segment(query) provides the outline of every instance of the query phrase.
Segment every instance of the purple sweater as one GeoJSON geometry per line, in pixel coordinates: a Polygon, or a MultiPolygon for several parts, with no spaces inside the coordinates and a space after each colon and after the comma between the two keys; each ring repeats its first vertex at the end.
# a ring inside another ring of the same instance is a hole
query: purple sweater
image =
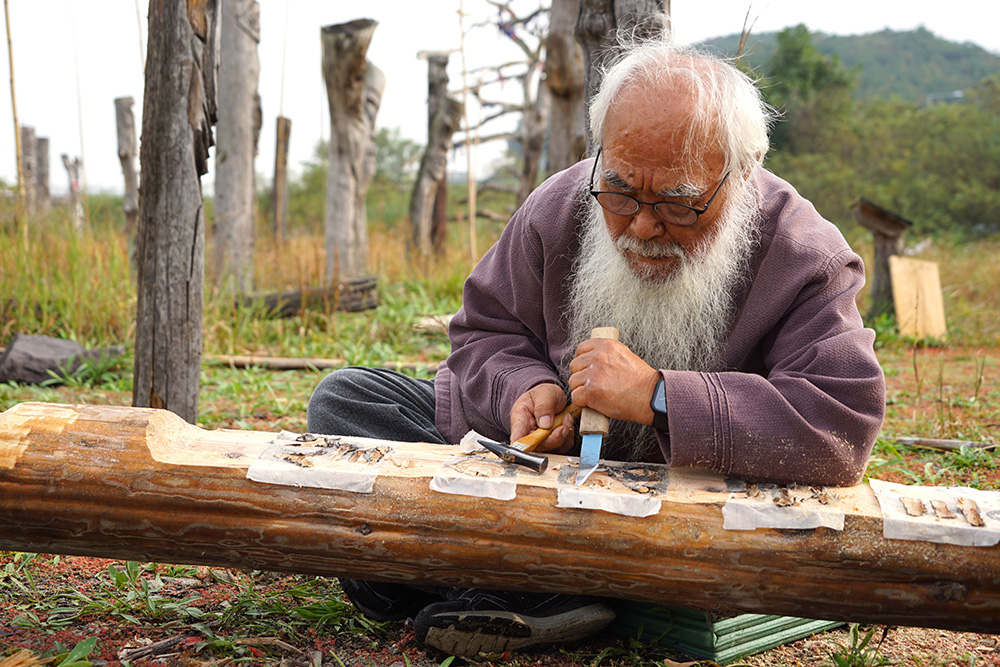
{"type": "MultiPolygon", "coordinates": [[[[885,380],[873,350],[874,331],[864,328],[854,299],[865,281],[862,260],[852,251],[841,234],[787,183],[762,168],[754,177],[761,197],[762,237],[750,263],[751,281],[735,296],[736,310],[723,352],[723,372],[663,371],[670,433],[658,435],[662,460],[673,466],[703,467],[743,478],[781,483],[851,485],[860,481],[885,413],[885,380]]],[[[580,193],[593,163],[588,159],[550,178],[533,192],[465,282],[463,307],[450,324],[451,354],[436,375],[436,425],[448,441],[456,442],[470,429],[499,440],[507,439],[510,410],[516,398],[542,381],[566,384],[556,368],[569,343],[563,315],[568,275],[579,250],[581,230],[577,212],[580,193]]],[[[614,442],[602,454],[614,459],[614,442]]]]}

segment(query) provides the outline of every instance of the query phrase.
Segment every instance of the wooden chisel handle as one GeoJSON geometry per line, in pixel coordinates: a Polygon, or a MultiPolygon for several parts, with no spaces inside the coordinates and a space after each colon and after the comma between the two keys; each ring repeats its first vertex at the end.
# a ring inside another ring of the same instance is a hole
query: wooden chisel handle
{"type": "Polygon", "coordinates": [[[533,452],[539,445],[554,429],[562,424],[566,415],[572,415],[575,420],[580,414],[582,409],[581,407],[571,404],[553,418],[553,422],[552,427],[548,428],[539,427],[532,432],[517,441],[514,446],[525,452],[533,452]]]}
{"type": "MultiPolygon", "coordinates": [[[[584,408],[580,422],[579,433],[585,434],[599,433],[603,435],[607,435],[610,424],[610,419],[594,409],[588,408],[584,408]]],[[[598,327],[591,330],[591,338],[599,338],[612,339],[616,341],[620,339],[620,333],[618,329],[614,327],[598,327]]]]}

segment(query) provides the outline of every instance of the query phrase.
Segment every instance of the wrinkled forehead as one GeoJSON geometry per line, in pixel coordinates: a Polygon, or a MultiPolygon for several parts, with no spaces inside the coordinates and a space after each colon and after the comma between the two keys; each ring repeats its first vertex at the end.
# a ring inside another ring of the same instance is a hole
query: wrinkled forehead
{"type": "Polygon", "coordinates": [[[680,177],[701,178],[708,176],[710,180],[719,175],[725,161],[721,144],[713,135],[711,130],[696,122],[694,112],[695,98],[688,87],[667,82],[639,82],[629,82],[623,86],[608,112],[601,140],[607,163],[622,161],[638,169],[661,169],[676,173],[680,177]]]}

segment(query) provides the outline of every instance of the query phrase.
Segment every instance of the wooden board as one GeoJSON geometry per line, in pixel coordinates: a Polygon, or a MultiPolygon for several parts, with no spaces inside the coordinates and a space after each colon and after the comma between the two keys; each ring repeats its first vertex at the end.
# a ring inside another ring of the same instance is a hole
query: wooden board
{"type": "Polygon", "coordinates": [[[933,262],[894,255],[889,257],[889,261],[893,298],[899,331],[901,335],[919,338],[945,338],[947,331],[938,265],[933,262]]]}
{"type": "MultiPolygon", "coordinates": [[[[305,436],[294,434],[199,429],[167,411],[142,408],[22,403],[0,415],[0,549],[273,570],[415,583],[591,594],[722,612],[745,612],[986,632],[1000,632],[1000,548],[886,538],[878,499],[869,485],[834,489],[756,487],[706,471],[623,464],[613,474],[598,469],[590,483],[567,502],[562,491],[574,486],[575,460],[554,455],[545,474],[514,468],[515,497],[508,499],[432,491],[431,483],[458,453],[455,446],[305,436]],[[248,470],[268,449],[296,469],[311,470],[321,458],[327,475],[339,466],[377,466],[369,491],[310,486],[294,476],[279,484],[248,480],[248,470]],[[604,509],[586,494],[652,497],[660,506],[647,516],[629,516],[604,509]],[[724,527],[735,515],[761,518],[758,529],[735,530],[724,527]],[[296,458],[302,445],[342,452],[296,458]]],[[[985,524],[979,536],[995,530],[1000,518],[982,502],[985,524]]]]}

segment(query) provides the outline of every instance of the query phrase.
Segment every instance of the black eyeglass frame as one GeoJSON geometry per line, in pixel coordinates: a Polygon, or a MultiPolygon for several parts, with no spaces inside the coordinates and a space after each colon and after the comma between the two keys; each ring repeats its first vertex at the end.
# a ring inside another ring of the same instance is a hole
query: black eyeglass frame
{"type": "Polygon", "coordinates": [[[701,215],[707,211],[725,184],[731,172],[727,172],[716,189],[703,208],[699,208],[673,201],[646,202],[626,193],[615,191],[594,190],[594,181],[596,174],[596,169],[603,147],[599,147],[595,157],[589,184],[589,192],[605,210],[617,215],[629,216],[637,214],[643,204],[651,206],[659,219],[666,223],[681,226],[690,226],[696,224],[701,215]],[[608,194],[626,198],[635,203],[635,209],[629,213],[623,213],[607,208],[600,200],[600,194],[608,194]],[[666,217],[659,208],[662,204],[669,211],[671,207],[679,207],[693,212],[696,216],[689,222],[682,222],[666,217]]]}

